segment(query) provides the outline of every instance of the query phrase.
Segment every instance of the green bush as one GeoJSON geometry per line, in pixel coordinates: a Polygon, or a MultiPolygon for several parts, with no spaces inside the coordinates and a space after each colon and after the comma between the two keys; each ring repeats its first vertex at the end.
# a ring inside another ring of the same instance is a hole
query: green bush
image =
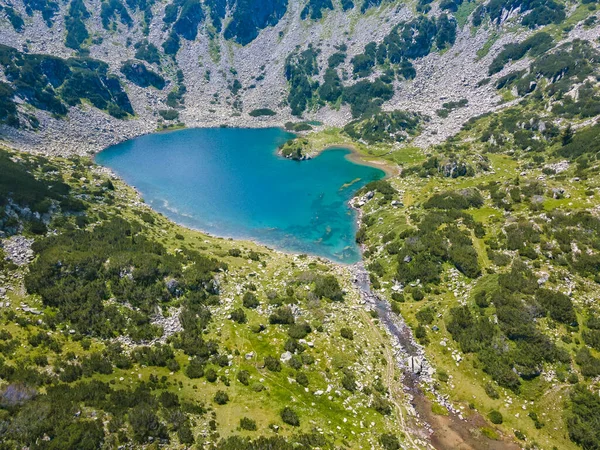
{"type": "Polygon", "coordinates": [[[165,81],[163,77],[149,69],[142,63],[132,60],[127,60],[122,65],[120,70],[128,80],[137,85],[145,88],[151,86],[159,90],[163,89],[165,85],[165,81]]]}
{"type": "Polygon", "coordinates": [[[170,121],[175,120],[179,118],[179,112],[176,110],[172,109],[168,109],[166,110],[162,109],[158,111],[160,116],[165,120],[170,121]]]}
{"type": "Polygon", "coordinates": [[[261,304],[256,296],[256,295],[251,292],[246,292],[243,297],[242,302],[243,302],[243,306],[247,308],[256,308],[261,304]]]}
{"type": "Polygon", "coordinates": [[[600,415],[600,398],[595,394],[582,385],[577,385],[571,389],[568,405],[567,427],[569,432],[570,439],[585,449],[597,449],[600,441],[600,425],[599,421],[600,415]]]}
{"type": "Polygon", "coordinates": [[[353,340],[354,339],[354,335],[352,330],[350,328],[344,327],[340,329],[340,335],[345,339],[349,340],[353,340]]]}
{"type": "Polygon", "coordinates": [[[283,422],[289,425],[294,426],[298,426],[300,425],[300,421],[298,416],[296,412],[289,407],[286,407],[281,411],[280,415],[283,422]]]}
{"type": "Polygon", "coordinates": [[[251,431],[255,431],[257,430],[257,426],[256,421],[247,417],[244,417],[240,419],[240,428],[244,430],[251,431]]]}
{"type": "Polygon", "coordinates": [[[399,450],[402,448],[400,442],[397,437],[391,434],[385,433],[380,436],[379,441],[382,446],[385,450],[399,450]]]}
{"type": "Polygon", "coordinates": [[[65,42],[65,46],[76,50],[80,49],[81,45],[89,36],[88,32],[85,25],[85,20],[89,18],[90,14],[82,0],[72,0],[69,8],[69,12],[67,16],[65,16],[65,27],[67,32],[65,42]]]}
{"type": "Polygon", "coordinates": [[[249,112],[249,115],[252,117],[271,116],[274,116],[278,113],[268,108],[262,108],[260,109],[255,109],[249,112]]]}
{"type": "Polygon", "coordinates": [[[488,415],[488,417],[493,424],[502,424],[503,422],[503,417],[501,413],[496,410],[492,410],[488,415]]]}
{"type": "Polygon", "coordinates": [[[221,390],[220,390],[215,393],[215,395],[213,399],[216,403],[220,405],[224,405],[228,403],[229,401],[229,397],[227,393],[221,390]]]}
{"type": "Polygon", "coordinates": [[[280,372],[281,370],[281,365],[280,360],[276,358],[271,356],[266,356],[264,359],[264,365],[269,371],[274,372],[280,372]]]}
{"type": "Polygon", "coordinates": [[[324,276],[318,276],[315,282],[315,286],[313,291],[315,295],[319,298],[326,298],[332,301],[337,301],[335,302],[343,301],[344,297],[344,294],[341,288],[337,279],[334,275],[326,275],[324,276]]]}

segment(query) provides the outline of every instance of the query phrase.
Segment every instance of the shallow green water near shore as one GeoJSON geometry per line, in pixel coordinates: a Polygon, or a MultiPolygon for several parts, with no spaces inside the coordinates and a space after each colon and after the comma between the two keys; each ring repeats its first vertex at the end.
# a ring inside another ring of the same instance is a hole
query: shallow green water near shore
{"type": "Polygon", "coordinates": [[[139,190],[147,203],[178,223],[220,236],[254,240],[284,251],[315,254],[340,262],[353,263],[360,258],[359,250],[355,243],[355,212],[348,207],[347,202],[357,190],[370,181],[383,178],[384,172],[376,168],[357,164],[347,159],[349,149],[330,149],[312,160],[297,162],[276,156],[276,148],[294,135],[277,128],[256,129],[215,128],[211,129],[191,129],[143,136],[106,149],[97,156],[97,162],[112,169],[127,182],[139,190]]]}

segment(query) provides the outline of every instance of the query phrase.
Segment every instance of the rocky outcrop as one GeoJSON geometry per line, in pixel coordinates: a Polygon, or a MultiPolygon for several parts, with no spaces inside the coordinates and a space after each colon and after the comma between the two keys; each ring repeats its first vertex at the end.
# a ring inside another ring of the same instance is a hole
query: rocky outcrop
{"type": "Polygon", "coordinates": [[[7,260],[19,266],[27,265],[33,259],[34,255],[31,246],[35,240],[26,238],[20,235],[18,235],[1,241],[0,244],[3,248],[7,260]]]}

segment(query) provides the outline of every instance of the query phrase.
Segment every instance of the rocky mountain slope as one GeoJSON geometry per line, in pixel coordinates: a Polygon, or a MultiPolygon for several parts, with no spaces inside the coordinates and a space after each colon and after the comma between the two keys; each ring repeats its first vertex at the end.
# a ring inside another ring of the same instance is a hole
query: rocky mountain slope
{"type": "MultiPolygon", "coordinates": [[[[41,76],[36,86],[18,86],[14,71],[3,62],[2,135],[15,146],[31,150],[43,142],[51,153],[94,153],[109,144],[163,127],[239,125],[248,126],[280,125],[288,121],[313,120],[328,126],[342,126],[368,112],[358,105],[362,94],[373,96],[373,88],[365,82],[380,80],[385,87],[378,101],[384,111],[405,110],[429,117],[415,143],[422,147],[443,141],[468,119],[506,105],[492,83],[484,83],[489,64],[508,42],[521,41],[534,32],[535,20],[522,25],[524,18],[542,14],[527,3],[494,1],[488,12],[477,2],[410,3],[393,1],[353,2],[310,1],[234,2],[221,1],[137,2],[132,0],[52,2],[42,1],[2,2],[0,42],[30,57],[36,54],[62,58],[90,58],[107,63],[106,74],[117,78],[130,103],[124,109],[93,101],[86,92],[66,93],[76,98],[65,99],[66,86],[50,79],[57,77],[43,60],[36,63],[41,76]],[[44,99],[31,99],[31,89],[43,91],[48,80],[69,111],[54,111],[44,99]],[[434,113],[448,102],[463,103],[444,118],[434,113]],[[19,127],[11,119],[18,109],[19,127]]],[[[599,28],[570,18],[584,19],[583,7],[546,1],[541,8],[557,7],[561,13],[557,17],[541,15],[542,25],[573,21],[567,29],[556,30],[555,43],[583,37],[593,42],[599,28]]],[[[502,77],[509,69],[491,75],[493,80],[502,77]]]]}

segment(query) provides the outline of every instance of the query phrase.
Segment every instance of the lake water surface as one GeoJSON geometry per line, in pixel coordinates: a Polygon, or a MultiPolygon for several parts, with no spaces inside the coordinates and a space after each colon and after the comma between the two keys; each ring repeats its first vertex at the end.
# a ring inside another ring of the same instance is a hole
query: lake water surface
{"type": "Polygon", "coordinates": [[[356,191],[370,181],[382,178],[385,174],[382,170],[352,162],[345,157],[351,152],[342,148],[329,150],[310,160],[299,162],[281,158],[276,153],[276,148],[294,136],[278,128],[260,129],[214,128],[210,129],[191,129],[143,136],[106,149],[97,156],[96,162],[108,167],[140,191],[147,203],[176,222],[219,236],[253,240],[286,251],[315,254],[340,262],[355,263],[360,257],[354,238],[356,230],[355,213],[346,204],[356,191]]]}

